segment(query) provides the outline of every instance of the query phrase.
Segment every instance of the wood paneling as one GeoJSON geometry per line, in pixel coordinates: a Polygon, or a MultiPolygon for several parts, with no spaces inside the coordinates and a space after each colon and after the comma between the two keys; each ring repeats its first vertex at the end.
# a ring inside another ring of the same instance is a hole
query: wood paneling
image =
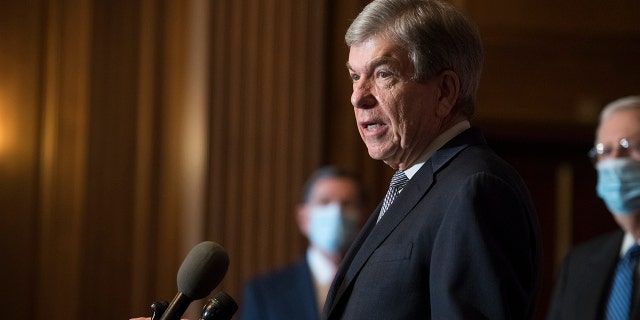
{"type": "MultiPolygon", "coordinates": [[[[239,300],[241,284],[249,276],[287,263],[302,254],[305,245],[294,224],[293,213],[303,181],[321,162],[324,97],[324,42],[325,4],[313,1],[61,1],[2,2],[2,45],[0,65],[0,145],[3,250],[9,257],[3,265],[3,307],[13,319],[111,319],[148,314],[151,301],[171,299],[176,292],[175,274],[184,256],[198,241],[213,240],[227,247],[232,260],[230,270],[221,287],[239,300]]],[[[195,303],[189,315],[195,318],[202,303],[195,303]]]]}
{"type": "Polygon", "coordinates": [[[45,22],[43,16],[47,9],[38,1],[25,1],[18,4],[3,0],[0,5],[0,108],[0,251],[4,255],[0,264],[0,280],[3,300],[0,304],[7,312],[6,317],[17,319],[33,319],[36,315],[36,310],[26,307],[25,302],[35,301],[38,297],[33,288],[38,286],[37,279],[41,268],[38,253],[38,248],[40,240],[38,208],[40,154],[39,146],[42,106],[43,101],[40,75],[43,71],[40,63],[45,22]]]}
{"type": "Polygon", "coordinates": [[[239,300],[241,296],[241,285],[250,276],[281,266],[299,257],[306,246],[295,225],[294,208],[300,196],[300,190],[305,179],[322,161],[320,151],[324,143],[321,134],[325,106],[322,88],[324,82],[323,43],[324,4],[316,1],[220,1],[213,4],[213,12],[211,41],[212,61],[211,65],[210,154],[207,195],[208,216],[206,222],[208,238],[219,241],[230,252],[231,266],[222,287],[239,300]]]}
{"type": "Polygon", "coordinates": [[[478,101],[478,118],[486,120],[562,125],[586,125],[595,126],[598,114],[604,104],[621,96],[637,93],[640,88],[640,68],[635,61],[640,54],[640,34],[603,37],[589,34],[577,35],[570,35],[560,32],[552,34],[518,30],[512,31],[499,31],[489,29],[483,36],[485,41],[486,61],[478,101]]]}
{"type": "Polygon", "coordinates": [[[40,80],[43,84],[42,129],[39,139],[41,155],[38,159],[40,163],[40,196],[33,200],[40,205],[38,215],[39,257],[36,300],[40,302],[34,310],[37,318],[45,318],[52,314],[68,314],[72,317],[79,317],[83,299],[82,269],[87,259],[83,254],[85,241],[83,226],[86,221],[85,208],[87,192],[86,177],[86,148],[88,138],[89,64],[91,34],[90,21],[90,6],[80,1],[69,1],[58,4],[51,4],[44,13],[43,55],[33,61],[44,71],[40,80]]]}

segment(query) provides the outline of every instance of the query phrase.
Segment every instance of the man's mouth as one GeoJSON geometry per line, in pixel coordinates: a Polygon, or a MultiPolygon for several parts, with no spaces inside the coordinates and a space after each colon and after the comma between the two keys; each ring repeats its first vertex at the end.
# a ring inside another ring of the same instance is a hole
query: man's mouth
{"type": "Polygon", "coordinates": [[[386,126],[387,125],[383,122],[379,122],[374,120],[375,121],[365,121],[361,122],[361,126],[363,133],[365,133],[368,135],[376,135],[381,133],[385,130],[386,126]]]}
{"type": "Polygon", "coordinates": [[[381,125],[378,123],[370,123],[372,124],[367,124],[365,127],[366,130],[370,131],[374,131],[380,128],[381,125]]]}

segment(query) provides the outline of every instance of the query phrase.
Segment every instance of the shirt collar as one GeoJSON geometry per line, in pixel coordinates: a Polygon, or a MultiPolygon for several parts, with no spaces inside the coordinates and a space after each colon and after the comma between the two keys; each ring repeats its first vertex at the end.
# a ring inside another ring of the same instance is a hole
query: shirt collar
{"type": "Polygon", "coordinates": [[[424,160],[415,164],[409,168],[404,171],[408,179],[411,179],[428,159],[438,150],[442,147],[453,138],[471,127],[469,120],[464,120],[459,122],[436,137],[432,143],[426,148],[425,152],[421,155],[420,159],[424,159],[424,160]]]}
{"type": "Polygon", "coordinates": [[[337,267],[326,257],[320,252],[316,249],[310,246],[307,251],[306,255],[310,270],[314,278],[318,283],[323,285],[331,283],[335,274],[337,267]]]}
{"type": "Polygon", "coordinates": [[[620,257],[623,257],[630,248],[635,244],[640,244],[636,242],[631,234],[627,232],[624,237],[620,251],[620,257]]]}

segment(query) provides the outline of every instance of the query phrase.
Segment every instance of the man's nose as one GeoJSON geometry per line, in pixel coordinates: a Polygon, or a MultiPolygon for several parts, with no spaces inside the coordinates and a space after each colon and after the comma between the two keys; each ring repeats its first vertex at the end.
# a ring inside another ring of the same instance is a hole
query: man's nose
{"type": "Polygon", "coordinates": [[[371,86],[366,82],[356,83],[353,86],[353,90],[351,100],[352,105],[356,108],[361,108],[365,109],[374,107],[376,103],[376,99],[372,92],[371,86]]]}
{"type": "Polygon", "coordinates": [[[614,148],[613,149],[609,157],[610,158],[627,158],[631,156],[631,155],[628,149],[618,146],[614,148]]]}

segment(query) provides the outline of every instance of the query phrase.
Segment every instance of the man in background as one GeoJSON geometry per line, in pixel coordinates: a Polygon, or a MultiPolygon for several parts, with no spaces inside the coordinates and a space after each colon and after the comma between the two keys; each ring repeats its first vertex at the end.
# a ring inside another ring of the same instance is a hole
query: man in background
{"type": "Polygon", "coordinates": [[[305,257],[296,263],[279,270],[254,278],[245,285],[241,302],[240,319],[245,320],[309,320],[318,319],[329,287],[345,251],[349,246],[365,220],[365,195],[360,183],[354,175],[336,167],[323,167],[315,172],[306,183],[303,190],[303,198],[296,211],[296,220],[301,233],[310,241],[305,257]]]}
{"type": "Polygon", "coordinates": [[[595,147],[589,152],[598,174],[597,193],[604,202],[620,229],[574,247],[565,257],[557,278],[548,313],[549,320],[629,319],[640,319],[640,295],[638,286],[634,285],[638,272],[638,260],[640,253],[640,96],[629,96],[609,103],[601,112],[599,125],[596,131],[595,147]]]}

